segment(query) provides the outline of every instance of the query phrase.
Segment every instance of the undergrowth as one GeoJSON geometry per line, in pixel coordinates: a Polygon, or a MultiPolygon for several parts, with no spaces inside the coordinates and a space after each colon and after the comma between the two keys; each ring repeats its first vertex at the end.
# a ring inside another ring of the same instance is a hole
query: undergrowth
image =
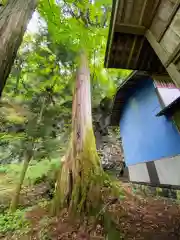
{"type": "Polygon", "coordinates": [[[16,232],[16,234],[21,232],[26,233],[24,232],[28,231],[28,223],[26,219],[25,218],[25,210],[18,210],[14,213],[7,212],[3,214],[0,214],[0,234],[12,233],[16,232]]]}
{"type": "MultiPolygon", "coordinates": [[[[60,163],[59,159],[54,159],[50,161],[48,160],[43,160],[38,162],[34,160],[32,161],[31,161],[26,174],[24,184],[27,185],[33,185],[46,180],[54,178],[54,176],[55,172],[59,169],[60,165],[60,163]]],[[[22,169],[22,163],[18,164],[12,164],[4,165],[0,166],[0,173],[4,173],[6,174],[8,179],[12,179],[14,181],[12,182],[17,182],[19,180],[19,176],[22,169]]]]}

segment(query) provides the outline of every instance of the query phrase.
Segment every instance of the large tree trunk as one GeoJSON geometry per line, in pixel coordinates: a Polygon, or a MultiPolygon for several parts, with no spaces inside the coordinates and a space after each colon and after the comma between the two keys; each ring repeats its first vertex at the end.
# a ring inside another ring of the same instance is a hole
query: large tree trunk
{"type": "Polygon", "coordinates": [[[80,62],[80,66],[77,73],[75,90],[74,95],[72,111],[72,135],[68,151],[64,159],[63,165],[60,172],[57,180],[56,189],[53,205],[53,210],[56,214],[62,207],[67,206],[72,210],[75,210],[76,212],[89,211],[92,206],[97,203],[100,195],[100,191],[102,176],[103,171],[102,170],[96,148],[95,140],[92,123],[91,102],[90,79],[90,75],[88,67],[88,63],[85,54],[81,54],[80,62]]]}
{"type": "Polygon", "coordinates": [[[23,36],[27,26],[27,24],[32,15],[32,14],[35,9],[38,0],[8,0],[5,6],[1,7],[0,10],[0,97],[1,95],[4,87],[17,53],[17,51],[22,41],[23,36]]]}

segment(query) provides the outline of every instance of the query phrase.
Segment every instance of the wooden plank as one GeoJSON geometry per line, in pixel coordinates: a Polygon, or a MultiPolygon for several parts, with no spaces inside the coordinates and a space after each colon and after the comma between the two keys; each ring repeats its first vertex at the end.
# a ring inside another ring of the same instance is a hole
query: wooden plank
{"type": "Polygon", "coordinates": [[[180,74],[177,69],[175,65],[172,63],[166,68],[167,70],[167,71],[176,85],[176,86],[180,88],[180,74]]]}
{"type": "Polygon", "coordinates": [[[141,25],[144,17],[146,6],[147,8],[148,2],[150,0],[145,0],[144,3],[140,17],[139,21],[139,25],[141,25]]]}
{"type": "Polygon", "coordinates": [[[162,74],[161,75],[157,74],[153,74],[152,77],[154,80],[161,81],[161,80],[170,81],[171,79],[171,78],[167,73],[166,75],[162,74]]]}
{"type": "Polygon", "coordinates": [[[164,66],[167,61],[168,59],[168,57],[166,53],[159,43],[157,42],[155,37],[154,36],[149,29],[148,31],[147,29],[146,36],[146,37],[152,47],[163,64],[164,66]]]}
{"type": "MultiPolygon", "coordinates": [[[[167,60],[168,59],[166,54],[162,47],[161,46],[156,40],[152,33],[148,30],[146,34],[147,39],[160,59],[164,66],[167,60]]],[[[172,79],[176,85],[176,86],[180,87],[180,74],[177,69],[175,65],[172,62],[166,69],[172,79]]]]}
{"type": "Polygon", "coordinates": [[[180,6],[180,0],[177,0],[177,1],[174,7],[172,12],[169,17],[165,27],[161,33],[158,39],[156,40],[159,42],[160,42],[165,33],[172,21],[172,20],[176,14],[180,6]]]}
{"type": "Polygon", "coordinates": [[[158,8],[162,0],[148,0],[146,7],[144,11],[144,16],[142,21],[144,26],[147,28],[149,28],[150,27],[153,20],[158,10],[158,8]]]}
{"type": "Polygon", "coordinates": [[[139,19],[140,19],[144,3],[145,0],[132,0],[134,1],[134,5],[133,12],[132,12],[130,24],[136,25],[140,25],[137,23],[139,23],[139,19]]]}
{"type": "Polygon", "coordinates": [[[178,71],[180,72],[180,61],[178,61],[175,65],[178,71]]]}
{"type": "Polygon", "coordinates": [[[153,20],[151,25],[151,29],[150,29],[152,33],[153,33],[157,40],[158,40],[161,34],[166,26],[166,25],[171,14],[175,5],[176,4],[169,1],[171,0],[163,0],[159,6],[158,10],[153,20]]]}
{"type": "MultiPolygon", "coordinates": [[[[106,55],[107,53],[107,58],[105,64],[106,69],[108,66],[109,61],[111,52],[112,45],[114,34],[114,29],[116,20],[117,12],[119,4],[119,0],[117,0],[115,5],[114,12],[113,16],[112,15],[111,18],[113,17],[112,23],[112,25],[110,25],[110,33],[108,37],[109,38],[108,40],[108,44],[107,42],[108,46],[107,51],[106,55]]],[[[121,7],[123,10],[124,1],[125,0],[121,0],[121,7]]]]}
{"type": "Polygon", "coordinates": [[[115,32],[130,34],[139,35],[144,35],[146,31],[146,28],[143,26],[136,25],[124,24],[116,24],[115,27],[115,32]]]}
{"type": "Polygon", "coordinates": [[[130,63],[133,55],[136,44],[137,40],[137,36],[135,36],[131,50],[129,55],[127,63],[126,68],[129,68],[130,63]]]}
{"type": "Polygon", "coordinates": [[[180,72],[180,52],[179,52],[174,59],[173,62],[175,65],[178,71],[180,72]]]}
{"type": "Polygon", "coordinates": [[[117,0],[116,2],[116,6],[117,8],[115,13],[114,14],[114,18],[116,23],[122,22],[123,17],[124,19],[125,9],[125,0],[117,0]]]}
{"type": "Polygon", "coordinates": [[[170,25],[169,26],[160,42],[162,47],[167,51],[168,56],[174,58],[174,53],[176,56],[176,49],[177,49],[180,42],[180,30],[179,26],[180,18],[180,8],[179,8],[170,25]]]}
{"type": "Polygon", "coordinates": [[[145,40],[145,37],[143,37],[141,41],[140,48],[139,46],[138,52],[136,56],[136,58],[133,64],[134,64],[134,68],[135,68],[139,59],[139,58],[141,51],[142,48],[145,40]]]}
{"type": "Polygon", "coordinates": [[[133,12],[134,6],[134,0],[133,1],[131,0],[126,0],[125,2],[125,6],[124,17],[121,22],[122,22],[126,24],[130,24],[133,12]]]}
{"type": "Polygon", "coordinates": [[[174,52],[173,52],[165,63],[165,67],[168,67],[171,62],[173,62],[176,57],[180,51],[180,43],[179,43],[174,52]]]}

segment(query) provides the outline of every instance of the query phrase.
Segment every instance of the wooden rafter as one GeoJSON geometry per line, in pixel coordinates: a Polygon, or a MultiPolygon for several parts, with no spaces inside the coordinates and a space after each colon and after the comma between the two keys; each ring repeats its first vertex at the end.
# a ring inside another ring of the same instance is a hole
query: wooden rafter
{"type": "Polygon", "coordinates": [[[139,35],[144,35],[146,31],[146,28],[143,26],[136,25],[124,24],[116,24],[115,27],[115,32],[130,34],[139,35]]]}
{"type": "MultiPolygon", "coordinates": [[[[168,58],[165,51],[164,52],[160,44],[161,43],[158,43],[152,33],[148,30],[146,34],[146,36],[149,42],[160,59],[164,66],[165,66],[166,62],[167,64],[168,58]]],[[[166,69],[169,74],[174,82],[179,88],[180,86],[180,82],[179,73],[176,67],[172,62],[166,69]]]]}
{"type": "Polygon", "coordinates": [[[141,25],[144,17],[145,11],[146,8],[148,4],[148,0],[145,0],[144,3],[141,13],[139,21],[139,25],[141,25]]]}
{"type": "Polygon", "coordinates": [[[160,60],[161,60],[164,66],[167,61],[168,59],[168,57],[166,53],[162,48],[158,42],[157,43],[156,39],[150,30],[147,30],[146,35],[146,37],[149,42],[153,48],[160,60]]]}
{"type": "Polygon", "coordinates": [[[171,62],[173,62],[176,57],[180,51],[180,42],[174,51],[170,56],[165,63],[165,67],[168,67],[171,62]]]}
{"type": "MultiPolygon", "coordinates": [[[[106,60],[105,67],[107,67],[109,61],[111,49],[112,47],[112,43],[114,34],[114,30],[116,19],[118,9],[119,5],[119,0],[117,0],[115,6],[113,16],[111,16],[112,20],[112,22],[110,28],[109,41],[107,50],[105,51],[107,51],[106,55],[107,53],[107,58],[106,60]]],[[[121,5],[124,4],[124,0],[122,0],[121,3],[121,5]]]]}

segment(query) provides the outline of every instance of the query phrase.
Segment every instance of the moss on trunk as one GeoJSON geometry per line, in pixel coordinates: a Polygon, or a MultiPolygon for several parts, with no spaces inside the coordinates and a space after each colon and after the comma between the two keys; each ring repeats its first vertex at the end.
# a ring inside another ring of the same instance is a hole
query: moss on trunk
{"type": "Polygon", "coordinates": [[[85,212],[89,212],[92,207],[97,207],[101,199],[101,188],[103,184],[104,173],[100,165],[99,157],[96,150],[95,140],[93,130],[87,130],[87,135],[85,139],[83,151],[74,158],[71,150],[67,156],[63,164],[57,180],[56,190],[53,205],[53,212],[57,214],[59,210],[64,207],[68,207],[71,212],[76,212],[80,213],[84,211],[85,212]]]}
{"type": "Polygon", "coordinates": [[[57,181],[56,190],[53,205],[53,212],[56,213],[64,206],[68,207],[70,211],[77,212],[89,211],[93,207],[98,204],[100,197],[101,193],[100,191],[102,186],[103,172],[100,163],[99,157],[97,153],[92,123],[91,103],[90,80],[90,75],[88,67],[87,59],[85,54],[81,54],[80,60],[80,66],[77,73],[76,84],[74,94],[73,104],[72,111],[72,132],[71,141],[60,172],[57,181]]]}

